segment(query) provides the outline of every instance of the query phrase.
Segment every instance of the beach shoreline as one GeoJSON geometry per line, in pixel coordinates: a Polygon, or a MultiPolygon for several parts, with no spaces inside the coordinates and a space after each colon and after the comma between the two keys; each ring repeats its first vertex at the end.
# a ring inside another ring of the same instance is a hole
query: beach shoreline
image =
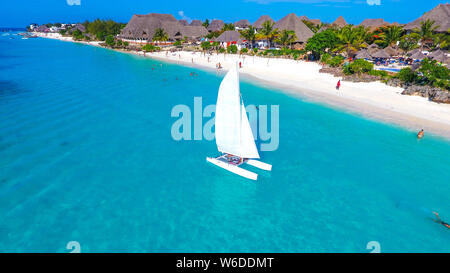
{"type": "MultiPolygon", "coordinates": [[[[294,96],[331,107],[342,111],[401,127],[411,131],[416,132],[423,128],[426,133],[450,139],[450,104],[439,104],[422,97],[401,95],[402,88],[389,86],[380,82],[358,83],[343,81],[339,92],[335,88],[338,78],[332,75],[318,72],[321,67],[318,63],[283,59],[277,59],[226,54],[218,54],[206,55],[201,52],[192,52],[182,51],[170,53],[165,51],[150,53],[132,51],[114,50],[121,52],[150,58],[166,62],[213,71],[217,70],[215,65],[220,62],[224,71],[228,70],[233,63],[242,62],[241,74],[244,78],[255,84],[272,88],[288,94],[294,96]]],[[[69,37],[65,37],[38,35],[42,37],[75,42],[69,37]]],[[[100,46],[98,42],[78,42],[87,45],[100,46]]]]}

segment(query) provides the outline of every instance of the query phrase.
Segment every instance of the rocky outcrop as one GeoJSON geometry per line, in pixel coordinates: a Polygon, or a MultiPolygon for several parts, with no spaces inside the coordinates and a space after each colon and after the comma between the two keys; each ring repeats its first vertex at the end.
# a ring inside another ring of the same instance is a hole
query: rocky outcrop
{"type": "Polygon", "coordinates": [[[406,87],[404,91],[403,90],[402,95],[408,95],[421,96],[427,98],[431,101],[439,103],[443,103],[450,104],[450,93],[449,91],[441,90],[443,89],[428,86],[424,86],[413,85],[406,87]]]}

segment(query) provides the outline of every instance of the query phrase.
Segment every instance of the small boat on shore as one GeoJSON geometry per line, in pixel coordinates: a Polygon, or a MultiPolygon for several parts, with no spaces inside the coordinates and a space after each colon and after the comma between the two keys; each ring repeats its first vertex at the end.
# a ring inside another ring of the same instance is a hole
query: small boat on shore
{"type": "Polygon", "coordinates": [[[235,64],[225,76],[220,86],[217,100],[215,118],[215,133],[217,146],[222,155],[215,158],[207,157],[207,161],[226,170],[251,180],[257,180],[259,174],[241,168],[242,165],[247,164],[266,171],[271,171],[272,165],[256,160],[260,158],[255,142],[240,91],[238,63],[235,64]]]}

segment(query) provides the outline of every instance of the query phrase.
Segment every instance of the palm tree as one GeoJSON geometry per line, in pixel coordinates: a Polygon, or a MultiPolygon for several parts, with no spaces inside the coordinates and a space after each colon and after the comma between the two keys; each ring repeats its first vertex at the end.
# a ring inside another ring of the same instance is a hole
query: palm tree
{"type": "Polygon", "coordinates": [[[152,39],[154,42],[157,41],[168,41],[169,38],[167,33],[161,28],[157,28],[159,29],[156,29],[152,39]]]}
{"type": "Polygon", "coordinates": [[[278,36],[279,32],[278,30],[273,28],[273,27],[275,23],[270,21],[266,21],[262,24],[262,28],[260,32],[261,36],[268,40],[269,49],[271,47],[272,41],[274,38],[278,36]]]}
{"type": "Polygon", "coordinates": [[[256,30],[253,26],[249,26],[248,29],[244,30],[240,32],[242,36],[243,37],[248,41],[250,42],[252,50],[253,48],[255,43],[256,37],[256,30]]]}
{"type": "Polygon", "coordinates": [[[428,19],[425,21],[421,22],[421,26],[420,29],[416,29],[415,31],[420,35],[421,39],[421,46],[423,50],[424,43],[433,39],[434,35],[433,32],[440,26],[435,26],[435,21],[433,21],[428,19]]]}
{"type": "Polygon", "coordinates": [[[210,24],[209,19],[207,19],[203,22],[202,26],[205,26],[203,27],[208,28],[210,24]]]}
{"type": "Polygon", "coordinates": [[[223,25],[222,32],[226,31],[230,31],[235,30],[235,26],[231,23],[228,24],[226,23],[223,25]]]}
{"type": "Polygon", "coordinates": [[[367,31],[361,26],[355,28],[349,25],[345,27],[338,31],[337,36],[339,40],[339,43],[336,48],[336,52],[346,52],[348,58],[350,56],[351,52],[355,52],[364,47],[365,39],[367,35],[367,31]]]}
{"type": "Polygon", "coordinates": [[[384,29],[384,33],[383,36],[384,40],[388,47],[389,46],[390,46],[397,43],[401,38],[403,34],[404,31],[402,27],[393,25],[395,26],[390,26],[384,29]]]}
{"type": "Polygon", "coordinates": [[[292,44],[297,38],[295,32],[290,30],[283,30],[280,34],[278,38],[277,37],[276,42],[282,45],[283,45],[284,48],[287,48],[287,46],[292,44]]]}

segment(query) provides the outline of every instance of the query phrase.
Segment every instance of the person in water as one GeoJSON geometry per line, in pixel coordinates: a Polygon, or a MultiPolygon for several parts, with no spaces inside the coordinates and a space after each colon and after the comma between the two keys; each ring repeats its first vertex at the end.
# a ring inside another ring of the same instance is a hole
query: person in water
{"type": "Polygon", "coordinates": [[[422,129],[417,135],[418,139],[420,139],[424,138],[424,130],[422,129]]]}
{"type": "Polygon", "coordinates": [[[435,222],[444,226],[450,229],[450,224],[443,222],[440,218],[438,214],[439,213],[434,212],[432,212],[436,215],[437,219],[432,220],[435,221],[435,222]]]}

